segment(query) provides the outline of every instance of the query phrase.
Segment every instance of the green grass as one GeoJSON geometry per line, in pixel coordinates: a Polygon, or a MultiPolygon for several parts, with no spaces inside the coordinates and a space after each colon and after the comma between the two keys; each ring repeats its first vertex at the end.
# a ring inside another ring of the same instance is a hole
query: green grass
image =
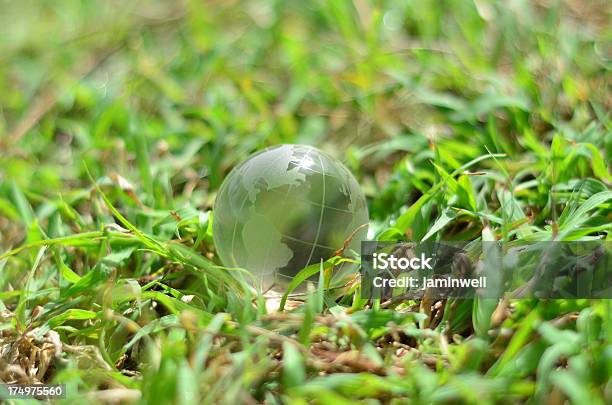
{"type": "Polygon", "coordinates": [[[378,239],[505,240],[612,240],[610,80],[610,7],[607,1],[321,1],[137,2],[64,0],[4,2],[0,21],[0,381],[68,383],[67,403],[133,401],[156,403],[447,403],[612,403],[612,320],[610,300],[478,300],[379,303],[361,299],[357,288],[340,291],[313,290],[301,306],[289,301],[284,312],[267,311],[265,302],[217,262],[211,233],[212,205],[220,183],[231,168],[254,151],[280,142],[317,145],[345,162],[358,177],[368,198],[372,232],[378,239]]]}

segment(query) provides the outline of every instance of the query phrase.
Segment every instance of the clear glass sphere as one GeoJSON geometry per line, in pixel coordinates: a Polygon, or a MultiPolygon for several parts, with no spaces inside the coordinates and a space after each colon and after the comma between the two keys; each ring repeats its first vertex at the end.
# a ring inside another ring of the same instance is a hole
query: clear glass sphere
{"type": "MultiPolygon", "coordinates": [[[[214,203],[213,235],[218,254],[224,266],[244,268],[254,274],[260,290],[275,286],[282,288],[302,269],[311,264],[327,260],[353,236],[346,250],[360,251],[360,242],[367,236],[368,212],[365,198],[354,176],[340,161],[313,147],[298,145],[278,145],[254,154],[235,168],[224,181],[214,203]]],[[[334,272],[337,280],[339,275],[346,274],[349,267],[346,263],[334,272]]]]}

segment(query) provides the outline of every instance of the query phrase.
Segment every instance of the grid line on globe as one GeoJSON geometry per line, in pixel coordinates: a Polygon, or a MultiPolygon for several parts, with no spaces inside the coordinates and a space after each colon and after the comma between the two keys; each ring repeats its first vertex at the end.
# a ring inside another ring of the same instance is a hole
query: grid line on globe
{"type": "Polygon", "coordinates": [[[326,183],[325,166],[320,156],[319,155],[319,160],[321,164],[321,168],[322,172],[321,174],[322,182],[322,192],[321,207],[319,207],[319,220],[316,233],[315,238],[312,244],[311,250],[309,256],[304,265],[304,267],[310,263],[315,249],[315,244],[317,244],[319,239],[323,218],[323,214],[325,209],[326,187],[326,183]]]}
{"type": "MultiPolygon", "coordinates": [[[[368,223],[368,214],[364,196],[355,178],[342,163],[314,147],[298,145],[279,145],[254,154],[234,169],[223,182],[216,199],[214,208],[213,233],[218,254],[224,266],[244,268],[253,275],[258,288],[267,289],[272,286],[285,286],[303,267],[329,259],[352,236],[348,249],[358,252],[367,230],[362,225],[368,223]]],[[[354,271],[354,266],[344,264],[338,268],[334,275],[339,277],[346,271],[354,271]]]]}
{"type": "MultiPolygon", "coordinates": [[[[331,206],[323,205],[315,201],[303,200],[303,202],[308,203],[312,205],[318,206],[326,209],[343,212],[347,213],[351,213],[351,211],[350,210],[346,210],[331,206]]],[[[285,195],[285,193],[278,193],[277,191],[272,189],[273,190],[268,190],[271,192],[285,195]]]]}

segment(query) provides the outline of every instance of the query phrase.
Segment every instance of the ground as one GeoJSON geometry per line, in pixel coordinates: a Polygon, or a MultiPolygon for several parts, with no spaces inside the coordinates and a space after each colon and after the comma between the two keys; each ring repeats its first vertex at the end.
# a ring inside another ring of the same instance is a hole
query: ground
{"type": "Polygon", "coordinates": [[[565,403],[612,403],[612,319],[609,300],[371,300],[360,298],[358,277],[342,289],[326,290],[323,283],[302,297],[274,301],[254,293],[220,264],[212,236],[214,198],[228,172],[253,152],[281,143],[313,144],[344,162],[357,178],[367,198],[372,238],[418,240],[552,240],[611,239],[611,193],[610,3],[605,1],[413,1],[132,1],[3,2],[0,17],[0,344],[0,381],[67,383],[67,403],[296,403],[565,403]]]}

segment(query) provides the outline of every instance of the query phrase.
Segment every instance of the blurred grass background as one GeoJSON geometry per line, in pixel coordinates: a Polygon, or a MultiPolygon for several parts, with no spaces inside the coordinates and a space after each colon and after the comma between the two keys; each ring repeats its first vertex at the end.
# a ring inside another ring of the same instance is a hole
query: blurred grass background
{"type": "Polygon", "coordinates": [[[402,303],[385,306],[359,300],[358,285],[339,296],[318,290],[293,311],[266,314],[265,303],[217,267],[210,231],[211,206],[220,183],[231,168],[255,150],[281,142],[317,145],[347,163],[358,177],[369,199],[372,237],[395,238],[577,240],[589,238],[610,239],[611,82],[611,8],[608,1],[513,0],[283,1],[67,1],[3,1],[0,16],[0,249],[0,380],[68,382],[68,402],[87,401],[328,403],[357,402],[489,402],[610,403],[612,399],[612,324],[609,301],[554,301],[402,303]]]}

